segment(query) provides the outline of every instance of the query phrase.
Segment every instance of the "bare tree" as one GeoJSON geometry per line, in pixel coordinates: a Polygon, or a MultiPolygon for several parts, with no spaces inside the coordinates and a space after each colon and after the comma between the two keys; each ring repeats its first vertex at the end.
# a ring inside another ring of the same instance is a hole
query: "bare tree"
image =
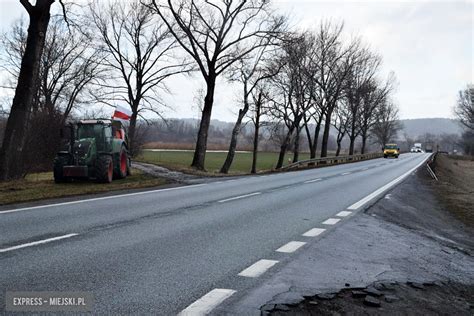
{"type": "Polygon", "coordinates": [[[206,83],[206,93],[192,165],[194,168],[203,170],[207,145],[207,139],[213,105],[216,82],[217,78],[224,73],[235,63],[250,53],[268,42],[268,37],[276,35],[285,22],[282,18],[275,19],[270,12],[268,1],[251,0],[247,1],[231,1],[223,0],[205,1],[199,0],[183,1],[176,1],[168,0],[166,4],[162,4],[155,0],[151,0],[150,5],[166,24],[181,46],[197,65],[206,83]]]}
{"type": "Polygon", "coordinates": [[[385,102],[378,107],[376,117],[376,121],[371,130],[371,134],[378,145],[382,148],[388,143],[395,140],[398,132],[403,127],[399,121],[398,110],[397,106],[393,103],[389,102],[385,102]]]}
{"type": "Polygon", "coordinates": [[[285,124],[287,128],[287,135],[280,147],[280,153],[276,167],[277,169],[282,167],[285,154],[290,141],[293,135],[294,146],[293,149],[293,162],[299,161],[299,153],[300,135],[303,125],[303,119],[305,114],[313,104],[310,95],[310,81],[307,75],[308,69],[308,64],[312,55],[313,47],[313,42],[306,32],[302,34],[292,34],[282,43],[283,53],[279,60],[281,71],[272,79],[271,106],[270,113],[277,121],[285,124]]]}
{"type": "Polygon", "coordinates": [[[4,134],[4,137],[0,151],[0,180],[4,180],[18,178],[22,176],[23,170],[22,153],[24,148],[28,117],[36,93],[38,77],[43,50],[50,18],[50,9],[55,0],[37,0],[34,5],[27,0],[20,0],[20,2],[28,14],[29,22],[28,33],[23,55],[16,89],[4,134]]]}
{"type": "Polygon", "coordinates": [[[342,141],[347,134],[350,129],[351,123],[352,123],[350,111],[351,108],[348,106],[338,106],[335,113],[336,114],[332,124],[337,132],[336,141],[337,146],[335,156],[339,156],[341,149],[341,145],[342,141]]]}
{"type": "Polygon", "coordinates": [[[365,88],[366,89],[362,97],[362,105],[358,116],[359,118],[360,134],[362,139],[361,152],[363,155],[366,151],[367,141],[370,135],[370,131],[377,121],[377,110],[385,104],[390,99],[390,95],[395,88],[396,80],[394,73],[392,71],[385,82],[381,84],[375,79],[368,82],[365,88]]]}
{"type": "MultiPolygon", "coordinates": [[[[28,150],[23,152],[24,171],[37,170],[48,170],[60,144],[60,139],[58,131],[73,111],[83,104],[89,104],[91,82],[99,76],[100,72],[99,68],[100,56],[91,47],[91,42],[89,37],[86,33],[78,31],[76,27],[67,25],[62,17],[55,16],[51,18],[40,64],[38,79],[29,118],[26,143],[28,150]]],[[[15,85],[17,80],[22,56],[22,52],[26,44],[26,30],[21,19],[13,24],[12,30],[4,35],[1,41],[3,50],[2,54],[3,68],[10,74],[9,79],[11,87],[15,85]]]]}
{"type": "Polygon", "coordinates": [[[254,130],[252,152],[252,160],[251,173],[255,174],[257,171],[257,167],[258,151],[260,136],[260,130],[262,123],[262,118],[266,113],[266,109],[264,105],[268,97],[266,95],[268,92],[268,87],[263,84],[259,84],[255,90],[251,93],[253,102],[251,109],[252,114],[251,119],[254,125],[254,130]]]}
{"type": "Polygon", "coordinates": [[[358,55],[358,58],[355,62],[347,78],[344,90],[344,95],[346,110],[343,112],[347,115],[348,129],[347,131],[350,142],[349,147],[349,155],[353,155],[356,138],[359,136],[362,131],[360,121],[360,116],[363,111],[363,102],[368,100],[368,96],[371,92],[371,88],[370,83],[373,81],[381,63],[381,58],[378,56],[371,53],[367,48],[363,48],[358,55]]]}
{"type": "Polygon", "coordinates": [[[321,102],[322,100],[317,92],[313,91],[311,97],[313,101],[312,108],[305,112],[303,118],[304,122],[304,126],[307,138],[310,152],[310,159],[316,158],[316,154],[319,137],[322,124],[325,114],[324,102],[321,102]],[[315,128],[311,132],[310,125],[311,123],[313,123],[315,128]]]}
{"type": "Polygon", "coordinates": [[[137,153],[138,147],[135,143],[135,132],[137,119],[143,112],[150,111],[161,117],[160,106],[165,106],[158,94],[166,89],[164,79],[187,70],[186,63],[176,60],[173,51],[177,43],[166,24],[160,20],[156,19],[152,9],[136,0],[125,2],[117,0],[103,4],[97,0],[91,3],[89,13],[93,26],[98,32],[98,46],[107,54],[103,64],[110,72],[112,80],[104,81],[99,85],[104,91],[98,98],[103,102],[112,106],[111,102],[125,102],[130,108],[132,113],[129,128],[130,150],[133,155],[137,153]]]}
{"type": "Polygon", "coordinates": [[[314,66],[314,70],[317,74],[314,79],[318,87],[320,103],[324,113],[324,128],[321,151],[321,157],[327,157],[329,135],[332,118],[332,115],[338,105],[338,101],[342,98],[344,84],[346,79],[355,63],[358,58],[357,54],[360,52],[358,40],[352,41],[349,45],[344,46],[341,41],[341,36],[343,29],[343,24],[335,25],[329,22],[321,24],[316,35],[316,51],[317,57],[314,66]]]}
{"type": "Polygon", "coordinates": [[[83,31],[79,32],[76,27],[68,27],[67,29],[63,19],[56,18],[50,27],[43,55],[43,64],[40,73],[39,105],[44,111],[48,112],[59,111],[62,116],[62,122],[66,121],[72,111],[82,105],[89,104],[91,100],[90,94],[92,87],[92,83],[100,78],[102,71],[99,66],[101,61],[102,56],[92,47],[90,35],[83,31]]]}
{"type": "Polygon", "coordinates": [[[242,98],[243,107],[239,109],[238,116],[233,128],[227,156],[220,171],[222,173],[228,173],[229,170],[233,161],[237,144],[237,138],[241,129],[242,121],[247,114],[250,108],[253,94],[260,82],[274,76],[279,70],[278,68],[268,67],[265,66],[266,59],[271,58],[269,54],[271,52],[268,45],[264,46],[253,54],[248,56],[235,65],[236,78],[234,80],[241,82],[243,86],[243,100],[242,98]]]}
{"type": "Polygon", "coordinates": [[[466,89],[459,91],[457,103],[454,109],[454,112],[457,117],[459,121],[462,125],[467,131],[474,132],[474,85],[469,85],[466,89]]]}

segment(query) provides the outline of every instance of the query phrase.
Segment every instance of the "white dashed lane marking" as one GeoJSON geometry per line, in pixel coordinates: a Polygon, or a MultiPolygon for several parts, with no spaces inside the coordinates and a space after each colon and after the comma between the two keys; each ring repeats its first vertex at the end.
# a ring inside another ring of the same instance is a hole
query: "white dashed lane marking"
{"type": "Polygon", "coordinates": [[[329,225],[333,225],[339,222],[341,220],[337,218],[330,218],[326,220],[321,224],[329,225]]]}
{"type": "Polygon", "coordinates": [[[342,176],[351,174],[351,172],[346,172],[341,174],[342,176]]]}
{"type": "Polygon", "coordinates": [[[190,305],[179,314],[183,316],[199,316],[208,314],[214,308],[236,292],[235,290],[227,289],[214,289],[205,295],[190,305]]]}
{"type": "Polygon", "coordinates": [[[295,241],[291,241],[276,250],[278,252],[287,253],[291,253],[295,251],[307,243],[305,242],[295,241]]]}
{"type": "Polygon", "coordinates": [[[319,235],[325,231],[327,229],[317,228],[313,228],[303,234],[302,236],[309,237],[314,237],[319,235]]]}
{"type": "Polygon", "coordinates": [[[11,251],[24,248],[52,242],[68,238],[79,235],[75,233],[71,233],[73,234],[69,234],[55,237],[37,241],[23,244],[6,248],[0,249],[0,253],[2,253],[11,251]]]}
{"type": "Polygon", "coordinates": [[[226,199],[220,200],[217,202],[221,203],[231,201],[248,197],[252,196],[259,195],[262,193],[260,192],[255,192],[253,193],[247,194],[234,197],[226,199]]]}
{"type": "Polygon", "coordinates": [[[349,211],[342,211],[338,213],[337,212],[336,216],[341,217],[345,217],[351,214],[353,212],[349,211]]]}
{"type": "Polygon", "coordinates": [[[308,180],[303,183],[311,183],[323,180],[321,178],[317,178],[317,179],[308,180]]]}
{"type": "Polygon", "coordinates": [[[275,260],[271,260],[263,259],[258,261],[238,274],[239,276],[250,277],[257,277],[261,275],[276,264],[279,262],[275,260]]]}
{"type": "Polygon", "coordinates": [[[10,213],[30,210],[62,206],[91,202],[112,199],[118,199],[124,197],[143,195],[165,192],[176,190],[180,190],[194,188],[207,185],[206,183],[202,183],[204,184],[199,184],[186,186],[176,187],[161,189],[131,193],[107,196],[103,197],[80,200],[67,202],[51,204],[35,206],[15,209],[0,211],[0,215],[10,213]]]}

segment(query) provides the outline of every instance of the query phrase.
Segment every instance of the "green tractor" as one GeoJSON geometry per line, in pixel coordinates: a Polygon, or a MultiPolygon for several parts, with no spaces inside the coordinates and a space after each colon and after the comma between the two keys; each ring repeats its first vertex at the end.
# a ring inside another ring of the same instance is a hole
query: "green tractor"
{"type": "Polygon", "coordinates": [[[54,179],[56,183],[67,182],[73,179],[94,179],[98,182],[107,183],[111,183],[113,178],[120,179],[130,175],[131,161],[128,150],[128,138],[120,121],[113,121],[109,119],[98,119],[96,120],[83,120],[76,123],[67,125],[67,128],[61,129],[61,134],[63,141],[65,138],[64,150],[58,152],[54,160],[54,179]],[[66,130],[69,136],[65,139],[66,130]]]}

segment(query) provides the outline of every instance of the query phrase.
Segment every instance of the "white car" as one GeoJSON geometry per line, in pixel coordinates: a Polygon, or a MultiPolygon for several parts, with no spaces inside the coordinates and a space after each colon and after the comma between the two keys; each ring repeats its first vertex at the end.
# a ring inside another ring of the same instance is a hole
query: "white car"
{"type": "Polygon", "coordinates": [[[415,153],[423,153],[424,151],[420,148],[416,147],[412,147],[410,151],[410,152],[415,153]]]}

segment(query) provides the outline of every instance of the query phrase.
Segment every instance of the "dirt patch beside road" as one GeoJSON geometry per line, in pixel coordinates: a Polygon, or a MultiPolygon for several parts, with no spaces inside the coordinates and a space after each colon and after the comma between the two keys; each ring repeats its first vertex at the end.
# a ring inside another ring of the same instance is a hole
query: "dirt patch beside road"
{"type": "Polygon", "coordinates": [[[444,154],[439,154],[436,159],[435,168],[439,181],[432,184],[444,207],[466,225],[474,228],[474,161],[471,159],[462,159],[444,154]]]}
{"type": "Polygon", "coordinates": [[[393,315],[472,315],[474,311],[474,286],[469,286],[453,283],[416,283],[380,282],[363,289],[344,289],[336,293],[321,294],[307,299],[294,310],[285,305],[278,305],[272,308],[271,315],[393,315]]]}

